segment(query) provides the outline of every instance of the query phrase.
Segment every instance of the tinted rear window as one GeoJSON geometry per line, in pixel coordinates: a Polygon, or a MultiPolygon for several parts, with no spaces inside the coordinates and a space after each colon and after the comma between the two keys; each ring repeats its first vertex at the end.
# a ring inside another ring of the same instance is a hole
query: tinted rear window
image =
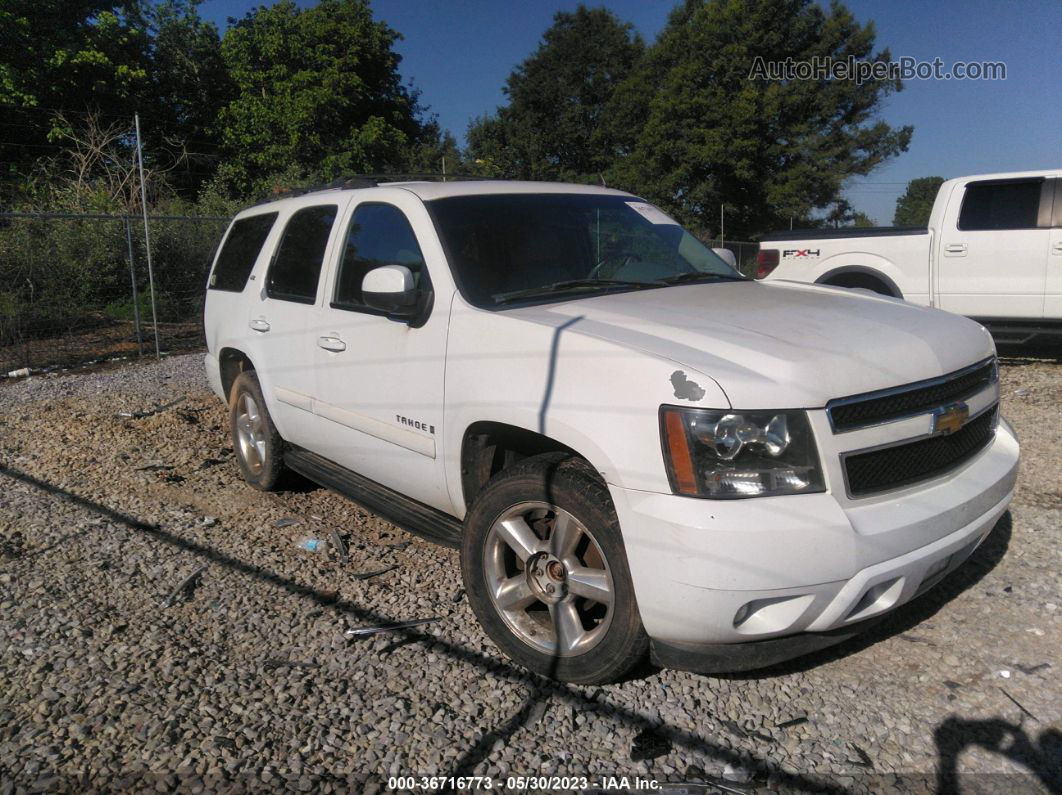
{"type": "Polygon", "coordinates": [[[209,285],[212,289],[241,292],[244,288],[262,247],[279,214],[274,212],[244,218],[234,222],[218,257],[209,285]]]}
{"type": "Polygon", "coordinates": [[[316,298],[318,282],[326,247],[337,212],[337,205],[324,205],[301,209],[292,215],[286,226],[267,279],[267,294],[273,298],[312,304],[316,298]]]}
{"type": "Polygon", "coordinates": [[[958,225],[960,230],[975,230],[1027,229],[1036,227],[1041,193],[1042,179],[996,183],[972,183],[967,186],[963,201],[958,225]]]}

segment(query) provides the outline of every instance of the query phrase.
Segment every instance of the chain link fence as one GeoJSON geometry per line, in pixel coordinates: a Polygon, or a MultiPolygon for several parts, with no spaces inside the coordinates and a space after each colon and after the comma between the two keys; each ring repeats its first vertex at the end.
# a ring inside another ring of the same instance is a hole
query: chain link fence
{"type": "Polygon", "coordinates": [[[149,217],[155,296],[151,296],[142,216],[40,213],[0,213],[0,374],[40,370],[122,358],[155,355],[156,332],[161,353],[187,351],[203,348],[202,310],[206,278],[216,247],[230,219],[218,217],[165,216],[149,217]]]}

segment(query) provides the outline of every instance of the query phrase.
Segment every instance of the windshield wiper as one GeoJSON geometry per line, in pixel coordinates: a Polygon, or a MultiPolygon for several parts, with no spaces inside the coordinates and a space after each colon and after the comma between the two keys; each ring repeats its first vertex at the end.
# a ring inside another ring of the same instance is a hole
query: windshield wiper
{"type": "Polygon", "coordinates": [[[707,272],[691,271],[660,279],[659,282],[668,285],[714,281],[747,281],[748,278],[739,274],[720,274],[707,272]]]}
{"type": "Polygon", "coordinates": [[[607,279],[588,279],[582,278],[562,281],[543,286],[524,289],[495,295],[494,297],[496,304],[503,304],[518,300],[564,292],[569,290],[617,287],[633,289],[643,289],[663,286],[661,281],[638,281],[607,279]]]}

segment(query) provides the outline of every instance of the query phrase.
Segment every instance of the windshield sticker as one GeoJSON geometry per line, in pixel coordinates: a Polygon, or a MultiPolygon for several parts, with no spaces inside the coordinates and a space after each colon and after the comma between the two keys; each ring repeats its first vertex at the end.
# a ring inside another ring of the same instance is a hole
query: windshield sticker
{"type": "Polygon", "coordinates": [[[654,224],[663,225],[678,225],[676,221],[672,219],[656,207],[648,203],[642,202],[626,202],[627,206],[634,210],[654,224]]]}

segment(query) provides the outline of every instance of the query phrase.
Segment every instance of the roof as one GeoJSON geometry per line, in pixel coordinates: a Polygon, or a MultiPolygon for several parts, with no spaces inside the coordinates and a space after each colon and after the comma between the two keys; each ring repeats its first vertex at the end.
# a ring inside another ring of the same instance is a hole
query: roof
{"type": "Polygon", "coordinates": [[[1016,172],[1005,172],[962,176],[945,180],[950,183],[976,181],[986,181],[1033,178],[1044,177],[1052,177],[1062,173],[1062,168],[1058,169],[1052,169],[1016,172]]]}
{"type": "Polygon", "coordinates": [[[519,181],[463,178],[446,181],[411,180],[407,181],[387,181],[375,182],[373,178],[356,177],[348,179],[340,179],[328,185],[294,188],[262,200],[238,213],[239,217],[272,211],[267,209],[281,202],[288,203],[294,202],[298,206],[315,203],[324,198],[338,198],[344,193],[350,191],[374,191],[378,189],[401,189],[414,194],[424,201],[461,196],[515,194],[580,194],[616,196],[633,198],[632,194],[600,186],[556,182],[534,181],[519,181]]]}
{"type": "Polygon", "coordinates": [[[481,195],[550,193],[555,194],[590,194],[620,196],[631,196],[625,192],[598,186],[556,182],[518,181],[497,180],[462,180],[442,182],[416,181],[404,182],[380,182],[379,187],[400,187],[413,193],[425,201],[460,196],[481,195]]]}

